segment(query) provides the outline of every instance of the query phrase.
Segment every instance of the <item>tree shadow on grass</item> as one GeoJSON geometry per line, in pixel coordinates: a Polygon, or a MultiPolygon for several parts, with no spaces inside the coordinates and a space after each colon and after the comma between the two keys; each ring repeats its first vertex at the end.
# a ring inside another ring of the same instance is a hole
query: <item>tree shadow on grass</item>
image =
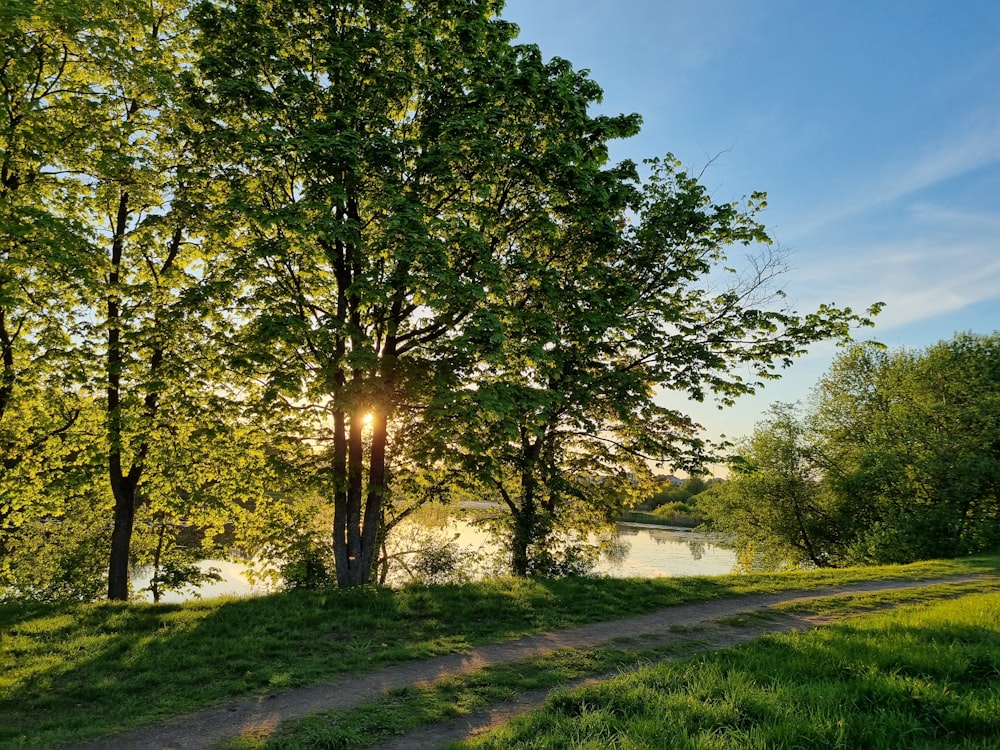
{"type": "Polygon", "coordinates": [[[99,604],[68,607],[30,605],[5,608],[0,617],[4,632],[0,746],[52,746],[72,740],[108,735],[129,728],[153,724],[177,714],[243,697],[277,692],[350,674],[364,674],[384,666],[468,650],[474,646],[592,622],[614,620],[681,604],[730,597],[747,591],[744,576],[715,578],[631,579],[496,580],[461,586],[412,586],[399,590],[373,588],[284,592],[256,598],[195,601],[184,604],[99,604]]]}
{"type": "Polygon", "coordinates": [[[474,747],[527,747],[555,736],[573,736],[581,745],[596,738],[638,746],[672,746],[682,733],[692,746],[720,746],[909,748],[914,747],[1000,747],[1000,628],[997,616],[987,626],[902,619],[894,623],[890,614],[853,623],[836,624],[815,631],[767,635],[753,643],[645,669],[596,686],[553,695],[544,713],[528,716],[474,747]]]}
{"type": "Polygon", "coordinates": [[[183,604],[107,603],[75,606],[23,605],[5,608],[2,617],[8,675],[0,711],[0,745],[50,746],[73,739],[101,736],[138,726],[148,725],[183,712],[245,696],[288,689],[393,664],[462,651],[477,645],[604,619],[614,619],[689,601],[733,594],[729,584],[681,579],[666,581],[577,579],[559,580],[500,580],[460,586],[412,586],[397,591],[372,587],[347,590],[291,591],[256,598],[195,601],[183,604]]]}

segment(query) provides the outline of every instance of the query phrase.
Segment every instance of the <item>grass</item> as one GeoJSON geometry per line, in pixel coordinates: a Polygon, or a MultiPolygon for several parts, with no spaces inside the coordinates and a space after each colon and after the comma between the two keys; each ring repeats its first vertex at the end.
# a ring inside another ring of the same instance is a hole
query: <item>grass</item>
{"type": "Polygon", "coordinates": [[[1000,747],[1000,593],[971,595],[870,615],[822,629],[766,636],[745,645],[643,669],[591,687],[554,693],[545,707],[482,738],[455,746],[469,750],[532,748],[673,748],[688,750],[822,747],[851,749],[990,748],[1000,747]]]}
{"type": "Polygon", "coordinates": [[[466,649],[482,643],[501,641],[541,631],[633,615],[684,602],[783,590],[805,590],[875,579],[917,580],[950,575],[1000,572],[1000,556],[879,568],[654,580],[576,579],[560,581],[494,581],[464,586],[412,587],[397,591],[378,589],[312,592],[293,591],[255,599],[210,600],[183,604],[100,604],[63,607],[40,605],[5,605],[0,612],[0,747],[51,747],[154,723],[174,714],[252,694],[315,683],[339,675],[466,649]]]}
{"type": "Polygon", "coordinates": [[[390,691],[377,700],[366,702],[350,710],[326,712],[283,724],[278,733],[264,736],[244,735],[226,744],[226,750],[296,750],[309,747],[353,750],[367,747],[412,729],[473,712],[510,699],[526,691],[551,688],[589,675],[599,674],[634,665],[637,659],[675,652],[681,647],[676,646],[641,653],[624,649],[604,648],[589,650],[567,649],[521,662],[488,667],[463,677],[450,677],[428,684],[390,691]]]}
{"type": "MultiPolygon", "coordinates": [[[[394,691],[349,710],[331,711],[283,723],[277,732],[269,728],[265,734],[248,733],[226,744],[226,750],[300,750],[304,748],[337,748],[341,750],[360,750],[427,724],[443,722],[513,698],[524,691],[552,688],[579,679],[638,667],[697,650],[711,640],[711,627],[700,626],[696,628],[671,628],[673,635],[686,634],[685,638],[674,638],[670,644],[651,648],[627,648],[628,641],[622,641],[616,648],[566,649],[518,663],[487,667],[467,676],[446,678],[430,684],[394,691]]],[[[938,585],[904,591],[842,596],[778,608],[792,614],[806,613],[844,616],[903,602],[927,602],[995,588],[993,582],[938,585]]],[[[718,629],[759,625],[775,619],[775,611],[767,610],[716,620],[718,629]]]]}

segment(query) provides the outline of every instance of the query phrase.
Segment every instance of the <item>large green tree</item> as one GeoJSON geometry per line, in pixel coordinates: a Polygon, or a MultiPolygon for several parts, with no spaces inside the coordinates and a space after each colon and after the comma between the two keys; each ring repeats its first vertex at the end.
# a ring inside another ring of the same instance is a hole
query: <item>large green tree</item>
{"type": "MultiPolygon", "coordinates": [[[[87,148],[89,135],[84,124],[87,116],[88,62],[94,52],[78,38],[90,15],[85,8],[69,4],[60,9],[11,2],[0,11],[0,465],[9,472],[59,434],[71,428],[78,413],[72,399],[41,399],[60,392],[59,374],[75,323],[72,314],[76,277],[83,273],[87,248],[81,225],[65,210],[77,197],[74,180],[59,168],[72,152],[87,148]]],[[[12,509],[0,507],[0,518],[12,509]]]]}
{"type": "Polygon", "coordinates": [[[495,349],[496,301],[506,270],[522,262],[530,236],[554,231],[573,191],[584,192],[610,138],[635,132],[637,117],[592,117],[587,112],[600,90],[563,60],[544,62],[537,48],[510,44],[517,29],[497,18],[500,2],[243,2],[226,8],[204,3],[197,15],[204,39],[200,71],[206,80],[201,107],[212,119],[212,146],[231,156],[229,204],[241,220],[233,232],[245,240],[246,354],[239,359],[267,379],[271,401],[284,399],[291,411],[310,404],[315,443],[327,447],[328,485],[334,510],[333,539],[338,581],[345,586],[368,582],[390,504],[387,466],[392,423],[420,412],[436,392],[452,387],[462,364],[478,359],[476,351],[495,349]]]}
{"type": "Polygon", "coordinates": [[[77,211],[85,187],[72,167],[93,143],[92,118],[96,68],[105,51],[88,29],[99,27],[106,16],[103,3],[10,3],[0,8],[0,560],[0,580],[37,594],[89,599],[95,583],[82,581],[93,567],[88,563],[104,536],[101,526],[92,519],[93,501],[86,485],[87,468],[94,457],[94,403],[80,388],[84,380],[76,363],[91,245],[77,211]]]}
{"type": "Polygon", "coordinates": [[[1000,475],[1000,335],[962,334],[921,351],[902,350],[891,352],[861,348],[845,353],[819,383],[813,427],[816,433],[817,454],[831,491],[854,522],[850,557],[858,561],[898,562],[992,549],[1000,542],[1000,505],[997,492],[1000,475]]]}
{"type": "Polygon", "coordinates": [[[663,390],[701,401],[711,394],[727,403],[756,389],[815,341],[828,338],[847,340],[852,326],[869,322],[851,311],[827,306],[804,316],[783,306],[775,281],[783,270],[781,254],[771,251],[764,227],[755,219],[765,197],[756,193],[744,203],[715,203],[702,185],[670,157],[650,162],[651,175],[641,189],[621,182],[635,176],[624,171],[592,172],[583,182],[590,188],[569,200],[575,210],[564,216],[554,212],[551,230],[523,238],[517,262],[504,268],[504,283],[494,288],[499,346],[490,357],[471,363],[458,390],[442,399],[454,428],[448,437],[465,473],[510,511],[504,525],[514,574],[560,570],[559,550],[578,560],[580,545],[567,544],[567,532],[575,529],[578,542],[620,513],[623,505],[641,495],[649,461],[695,470],[710,453],[692,419],[681,409],[661,405],[663,390]],[[724,267],[732,246],[749,248],[749,270],[739,274],[724,267]]]}
{"type": "Polygon", "coordinates": [[[203,348],[208,338],[202,324],[210,312],[203,290],[211,276],[211,238],[205,236],[200,183],[191,175],[192,153],[176,82],[180,72],[190,61],[187,9],[183,3],[166,0],[159,3],[121,3],[103,26],[86,30],[110,50],[96,73],[94,139],[91,149],[77,156],[88,190],[82,212],[91,230],[93,278],[89,297],[94,322],[87,340],[92,366],[87,375],[95,389],[103,390],[105,415],[105,470],[114,509],[108,572],[108,598],[125,599],[129,594],[129,570],[137,513],[143,504],[163,524],[165,509],[156,504],[177,504],[177,499],[157,498],[156,488],[168,484],[153,475],[170,472],[180,476],[192,467],[164,464],[164,453],[186,423],[212,424],[219,415],[212,408],[213,364],[203,348]]]}
{"type": "Polygon", "coordinates": [[[708,510],[717,524],[738,534],[747,559],[759,564],[810,562],[819,565],[898,563],[995,549],[1000,542],[1000,389],[1000,336],[964,334],[921,350],[888,351],[873,345],[852,346],[840,355],[816,387],[810,410],[799,420],[785,411],[759,426],[735,466],[740,470],[708,510]]]}
{"type": "Polygon", "coordinates": [[[224,321],[218,276],[220,264],[209,198],[212,188],[192,150],[195,134],[177,84],[182,70],[190,69],[192,35],[186,2],[84,4],[15,3],[4,8],[2,160],[0,302],[0,436],[5,474],[0,479],[0,512],[18,550],[71,549],[71,536],[92,552],[96,543],[104,546],[108,597],[121,600],[129,596],[129,569],[150,559],[165,561],[178,533],[200,513],[199,525],[222,526],[220,504],[233,514],[235,482],[256,487],[235,469],[265,465],[258,438],[232,420],[232,393],[246,386],[229,381],[211,344],[224,321]],[[236,443],[247,449],[241,454],[226,451],[236,443]]]}

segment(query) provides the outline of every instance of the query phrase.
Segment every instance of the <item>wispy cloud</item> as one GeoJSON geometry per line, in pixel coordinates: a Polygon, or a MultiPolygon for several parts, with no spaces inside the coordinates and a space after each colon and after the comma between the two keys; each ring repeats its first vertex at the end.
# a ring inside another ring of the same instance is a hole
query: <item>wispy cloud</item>
{"type": "Polygon", "coordinates": [[[913,219],[927,226],[950,227],[963,227],[967,232],[986,233],[984,236],[1000,237],[1000,206],[995,212],[976,211],[949,206],[945,206],[930,202],[918,202],[910,205],[908,209],[913,219]]]}
{"type": "Polygon", "coordinates": [[[826,261],[798,268],[795,272],[794,286],[799,296],[861,306],[876,301],[886,302],[886,308],[880,317],[878,327],[882,331],[957,311],[990,300],[997,300],[1000,307],[1000,242],[991,237],[958,239],[946,244],[933,239],[914,237],[906,240],[874,244],[860,248],[848,258],[831,256],[826,261]]]}
{"type": "Polygon", "coordinates": [[[867,165],[856,164],[841,170],[844,200],[827,205],[787,227],[786,237],[796,243],[833,225],[863,214],[869,214],[929,188],[1000,162],[1000,112],[982,113],[969,119],[963,126],[943,135],[940,139],[913,152],[897,153],[875,169],[866,182],[864,173],[859,174],[858,169],[870,169],[867,165]]]}
{"type": "Polygon", "coordinates": [[[956,136],[936,145],[917,157],[911,164],[904,165],[881,185],[875,187],[880,190],[882,202],[894,201],[933,185],[978,169],[1000,160],[1000,118],[995,118],[992,122],[984,124],[971,131],[956,136]]]}

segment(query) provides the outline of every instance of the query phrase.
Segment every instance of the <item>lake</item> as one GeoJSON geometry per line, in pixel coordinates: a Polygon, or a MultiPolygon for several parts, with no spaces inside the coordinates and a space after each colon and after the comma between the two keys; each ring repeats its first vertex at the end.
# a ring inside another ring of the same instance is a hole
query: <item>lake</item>
{"type": "MultiPolygon", "coordinates": [[[[602,559],[593,573],[615,577],[650,577],[696,575],[719,575],[731,572],[736,563],[735,552],[720,545],[718,540],[710,536],[683,529],[645,524],[617,523],[619,553],[614,560],[602,559]]],[[[490,549],[494,544],[484,531],[464,521],[451,518],[446,529],[458,534],[458,545],[465,547],[490,549]]]]}
{"type": "Polygon", "coordinates": [[[702,575],[720,575],[730,573],[736,564],[736,555],[734,550],[721,546],[717,538],[686,530],[639,524],[618,524],[618,530],[621,541],[629,545],[628,553],[620,563],[602,561],[594,572],[616,577],[648,577],[702,575]]]}
{"type": "MultiPolygon", "coordinates": [[[[619,552],[615,560],[602,559],[594,571],[595,574],[613,577],[635,577],[648,578],[668,576],[719,575],[731,572],[736,562],[735,552],[720,545],[718,540],[706,535],[681,529],[641,524],[618,524],[619,552]]],[[[204,569],[211,567],[217,568],[224,579],[220,582],[210,582],[198,588],[198,593],[204,598],[228,595],[249,596],[268,593],[267,586],[251,585],[243,574],[245,568],[239,564],[222,560],[204,560],[199,565],[204,569]]],[[[492,543],[483,531],[457,519],[452,519],[447,528],[458,535],[458,544],[463,547],[477,549],[489,547],[492,543]]],[[[167,592],[160,597],[162,602],[178,602],[194,598],[190,593],[167,592]]],[[[133,584],[135,590],[145,586],[148,581],[147,575],[135,574],[133,584]]],[[[151,595],[146,591],[146,599],[151,601],[151,595]]]]}

